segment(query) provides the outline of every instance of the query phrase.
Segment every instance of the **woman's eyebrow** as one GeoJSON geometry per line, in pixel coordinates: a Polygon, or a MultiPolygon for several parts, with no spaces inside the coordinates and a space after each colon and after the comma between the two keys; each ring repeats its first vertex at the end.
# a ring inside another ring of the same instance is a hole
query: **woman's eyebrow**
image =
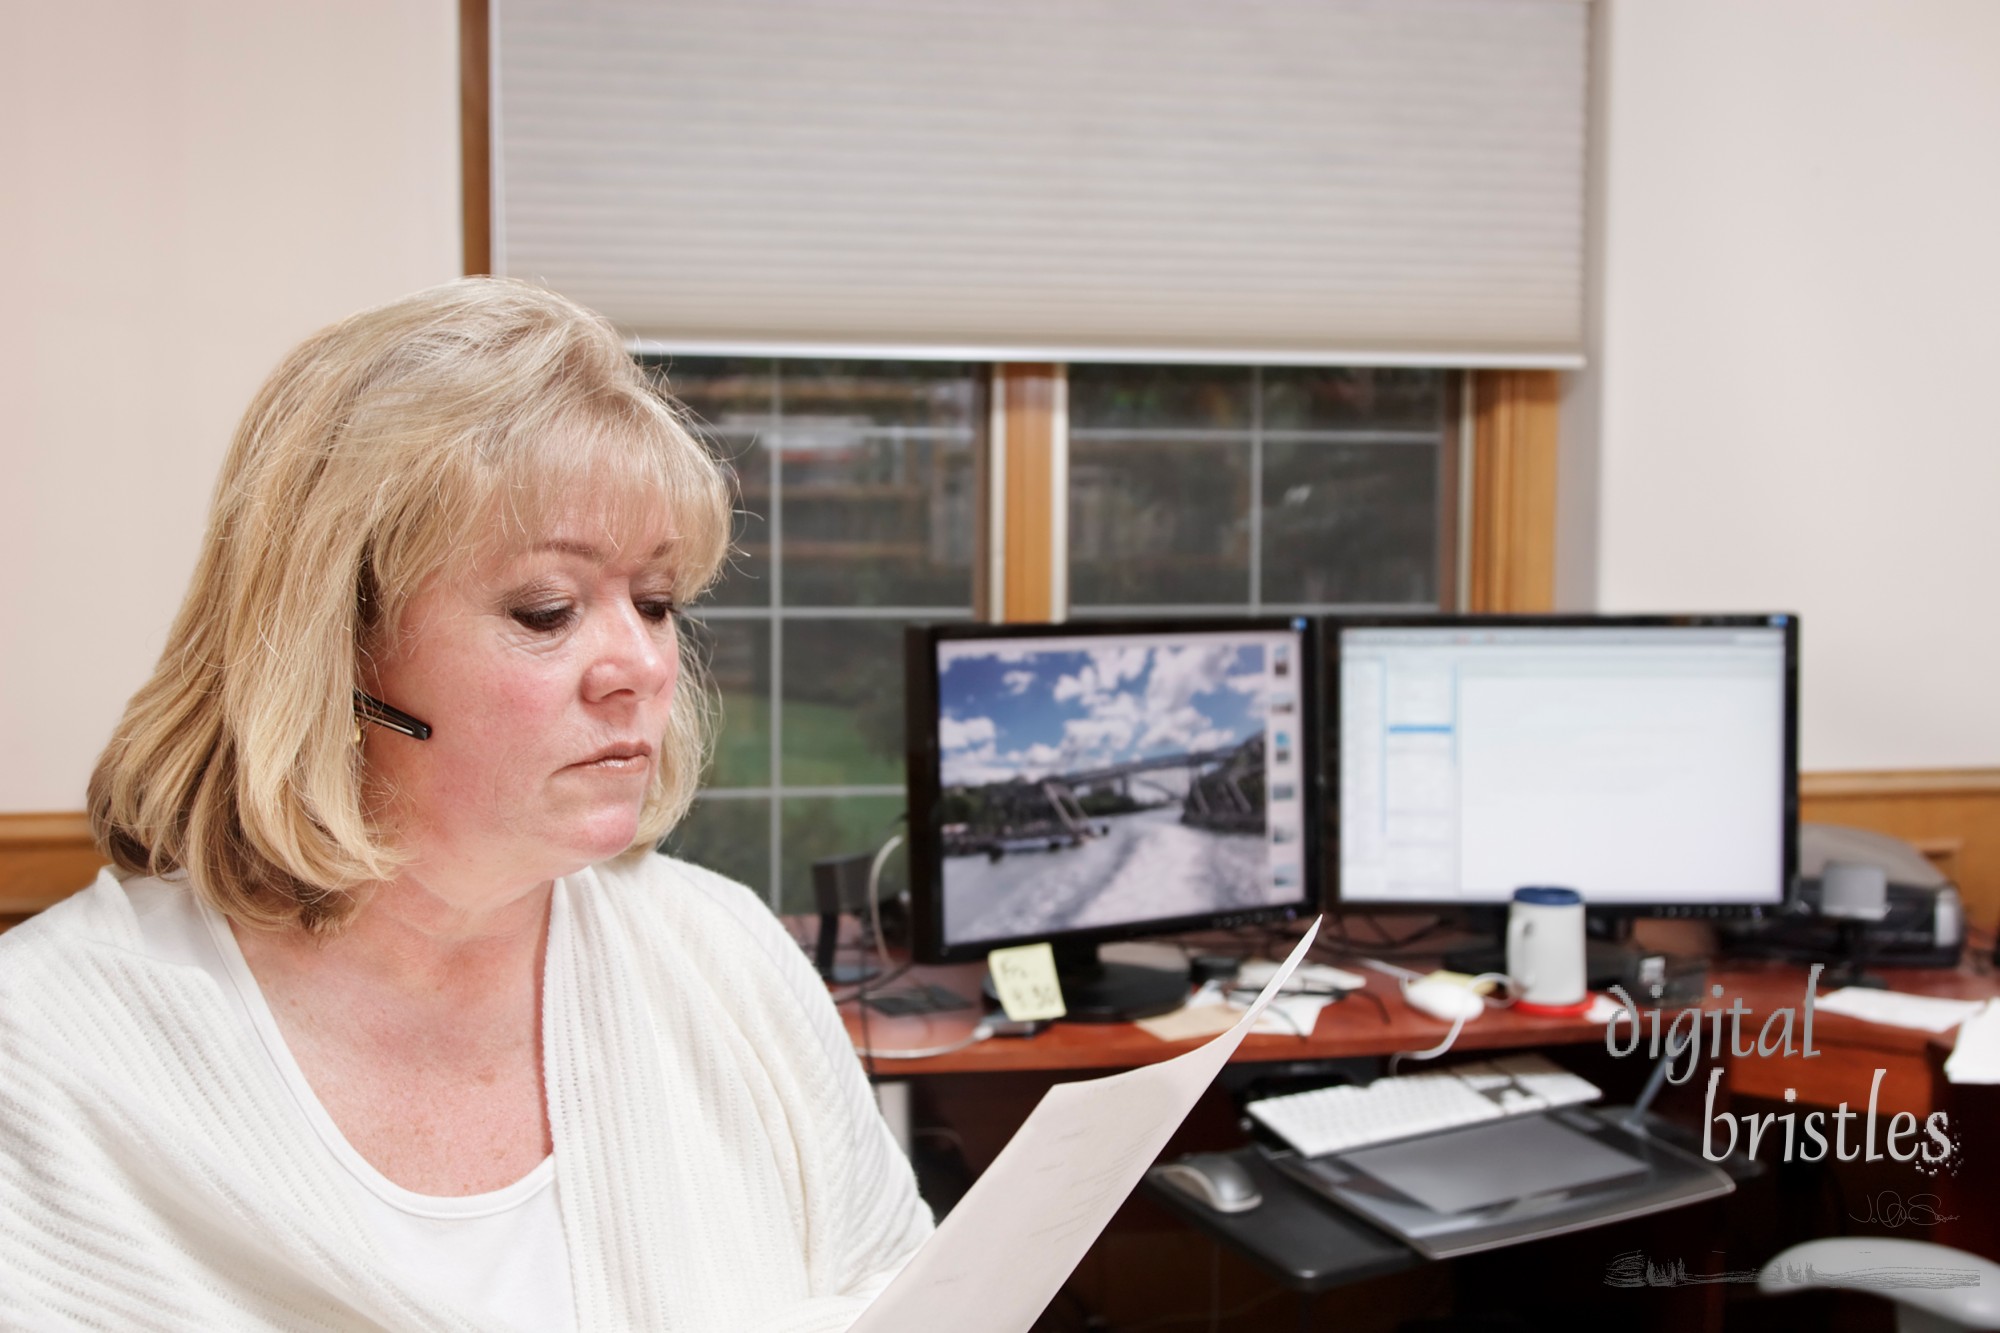
{"type": "MultiPolygon", "coordinates": [[[[607,562],[609,558],[601,549],[587,542],[560,538],[542,541],[529,550],[534,553],[549,551],[578,556],[601,564],[607,562]]],[[[644,558],[648,562],[661,560],[671,554],[673,544],[670,538],[657,544],[644,558]]]]}
{"type": "Polygon", "coordinates": [[[530,548],[531,553],[554,552],[575,555],[601,563],[606,558],[600,549],[586,542],[563,539],[551,539],[539,543],[530,548]]]}

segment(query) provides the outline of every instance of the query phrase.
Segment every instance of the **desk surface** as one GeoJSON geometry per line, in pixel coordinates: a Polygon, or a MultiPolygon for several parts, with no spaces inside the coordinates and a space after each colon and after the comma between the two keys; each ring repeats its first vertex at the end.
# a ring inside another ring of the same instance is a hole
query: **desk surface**
{"type": "MultiPolygon", "coordinates": [[[[1032,1039],[995,1038],[947,1056],[880,1062],[877,1072],[892,1075],[1125,1068],[1165,1060],[1201,1044],[1199,1040],[1165,1043],[1131,1024],[1057,1024],[1032,1039]]],[[[1251,1034],[1234,1057],[1239,1062],[1379,1056],[1436,1045],[1449,1026],[1412,1010],[1401,998],[1392,977],[1367,972],[1371,1000],[1357,994],[1324,1009],[1309,1037],[1251,1034]]],[[[974,1002],[971,1008],[938,1015],[892,1017],[870,1012],[866,1022],[866,1043],[878,1051],[940,1047],[968,1035],[980,1012],[983,964],[914,968],[889,989],[920,981],[942,986],[974,1002]]],[[[1814,1043],[1829,1053],[1829,1061],[1812,1061],[1828,1074],[1857,1063],[1883,1064],[1891,1057],[1921,1065],[1952,1040],[1921,1031],[1889,1027],[1815,1011],[1814,1043]]],[[[1723,1009],[1739,995],[1753,1016],[1741,1020],[1752,1039],[1765,1016],[1780,1008],[1802,1005],[1807,970],[1794,965],[1722,959],[1711,968],[1709,982],[1724,986],[1724,996],[1704,1000],[1708,1010],[1723,1009]]],[[[1538,1017],[1497,1009],[1464,1027],[1453,1050],[1472,1051],[1603,1042],[1604,1026],[1577,1019],[1538,1017]]],[[[1895,990],[1958,998],[1989,998],[2000,994],[2000,979],[1963,967],[1956,969],[1871,968],[1895,990]]],[[[1747,1084],[1732,1069],[1732,1088],[1755,1095],[1782,1096],[1781,1083],[1797,1062],[1742,1060],[1747,1084]],[[1759,1066],[1775,1081],[1768,1093],[1750,1071],[1759,1066]]],[[[858,1046],[864,1042],[859,1002],[841,1007],[851,1036],[858,1046]]]]}
{"type": "MultiPolygon", "coordinates": [[[[1131,1025],[1059,1024],[1032,1039],[993,1039],[944,1057],[877,1062],[879,1076],[921,1078],[928,1116],[951,1129],[972,1171],[993,1160],[1052,1079],[1168,1059],[1199,1043],[1164,1043],[1131,1025]]],[[[1806,1106],[1866,1105],[1881,1070],[1876,1107],[1881,1114],[1949,1109],[1954,1125],[1990,1123],[1999,1089],[1948,1086],[1941,1069],[1955,1036],[1871,1024],[1816,1010],[1813,1037],[1822,1057],[1726,1059],[1724,1093],[1741,1111],[1780,1110],[1789,1087],[1806,1106]]],[[[1252,1035],[1234,1056],[1238,1062],[1375,1057],[1436,1044],[1446,1027],[1409,1009],[1390,978],[1368,973],[1368,989],[1381,1005],[1355,996],[1324,1010],[1309,1037],[1252,1035]]],[[[1264,1256],[1296,1291],[1312,1291],[1363,1275],[1386,1275],[1416,1262],[1412,1251],[1358,1226],[1328,1204],[1286,1193],[1295,1222],[1331,1219],[1341,1239],[1331,1244],[1319,1227],[1300,1231],[1296,1244],[1264,1256]]],[[[2000,1167],[1981,1132],[1966,1135],[1962,1171],[1918,1186],[1942,1196],[1934,1239],[2000,1260],[2000,1226],[1990,1202],[2000,1188],[2000,1167]]],[[[1578,1052],[1565,1063],[1612,1068],[1599,1025],[1496,1011],[1466,1026],[1457,1043],[1460,1051],[1571,1045],[1578,1052]]],[[[971,1009],[917,1019],[870,1016],[866,1040],[879,1050],[944,1045],[967,1034],[977,1019],[983,966],[914,969],[909,979],[939,984],[975,1002],[971,1009]]],[[[1753,1040],[1766,1014],[1801,1005],[1808,970],[1797,966],[1723,959],[1712,965],[1708,982],[1724,985],[1723,997],[1706,996],[1705,1009],[1724,1011],[1737,996],[1755,1017],[1743,1022],[1753,1040]]],[[[1955,970],[1870,968],[1897,991],[1981,1000],[2000,995],[2000,981],[1983,962],[1993,943],[1975,938],[1966,964],[1955,970]]],[[[1231,1097],[1213,1092],[1185,1124],[1167,1153],[1226,1149],[1243,1141],[1231,1097]]],[[[1656,1327],[1720,1327],[1719,1286],[1647,1294],[1670,1303],[1671,1320],[1656,1327]]],[[[1719,1243],[1716,1214],[1695,1210],[1668,1223],[1667,1244],[1695,1254],[1719,1243]]],[[[1662,1109],[1685,1127],[1698,1123],[1708,1080],[1704,1069],[1693,1082],[1662,1096],[1662,1109]]],[[[1193,1204],[1173,1209],[1215,1238],[1242,1241],[1214,1215],[1195,1219],[1193,1204]]],[[[862,1041],[857,1003],[841,1006],[851,1035],[862,1041]]],[[[1161,1243],[1143,1219],[1128,1225],[1150,1245],[1161,1243]]],[[[1863,1175],[1855,1188],[1881,1189],[1884,1177],[1863,1175]]],[[[1862,1170],[1863,1164],[1831,1163],[1827,1172],[1862,1170]]],[[[1769,1254],[1753,1246],[1743,1256],[1758,1263],[1769,1254]]]]}

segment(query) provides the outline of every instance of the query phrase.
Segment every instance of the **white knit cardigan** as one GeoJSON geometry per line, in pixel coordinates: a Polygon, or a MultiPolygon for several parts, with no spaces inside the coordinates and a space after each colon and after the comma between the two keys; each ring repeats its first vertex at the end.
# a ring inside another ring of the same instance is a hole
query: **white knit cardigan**
{"type": "MultiPolygon", "coordinates": [[[[579,1329],[786,1333],[846,1328],[931,1230],[908,1167],[878,1113],[826,992],[764,904],[741,886],[684,863],[645,854],[559,880],[551,916],[543,1006],[545,1082],[579,1329]]],[[[149,957],[120,880],[107,870],[93,886],[0,938],[0,1328],[467,1329],[492,1326],[394,1275],[345,1201],[334,1161],[293,1106],[277,1071],[205,971],[149,957]]]]}

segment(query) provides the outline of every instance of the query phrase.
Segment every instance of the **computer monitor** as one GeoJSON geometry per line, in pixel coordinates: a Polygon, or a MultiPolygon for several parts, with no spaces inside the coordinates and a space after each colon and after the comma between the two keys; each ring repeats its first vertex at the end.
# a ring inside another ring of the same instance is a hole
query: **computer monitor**
{"type": "Polygon", "coordinates": [[[982,959],[992,948],[1047,940],[1053,947],[1072,1018],[1121,1019],[1177,1008],[1186,998],[1186,973],[1101,964],[1095,946],[1106,940],[1296,917],[1318,901],[1316,654],[1314,626],[1302,616],[1013,625],[955,624],[910,627],[905,641],[913,950],[921,962],[982,959]]]}
{"type": "Polygon", "coordinates": [[[1575,888],[1598,917],[1757,915],[1783,903],[1797,864],[1797,616],[1796,615],[1337,618],[1324,623],[1328,697],[1328,882],[1343,908],[1498,907],[1523,885],[1575,888]]]}

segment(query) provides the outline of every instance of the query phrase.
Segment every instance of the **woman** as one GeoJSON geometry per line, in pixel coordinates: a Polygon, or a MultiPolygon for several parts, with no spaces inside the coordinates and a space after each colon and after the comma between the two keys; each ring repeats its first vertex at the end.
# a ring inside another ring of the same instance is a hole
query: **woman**
{"type": "Polygon", "coordinates": [[[257,396],[226,459],[194,581],[154,676],[132,701],[90,784],[92,825],[113,866],[91,888],[0,939],[0,1326],[805,1329],[844,1328],[926,1236],[931,1224],[821,986],[766,907],[742,887],[649,850],[687,807],[703,756],[704,700],[679,659],[678,610],[711,583],[727,550],[728,506],[720,473],[595,315],[524,284],[469,278],[342,321],[294,351],[257,396]]]}

